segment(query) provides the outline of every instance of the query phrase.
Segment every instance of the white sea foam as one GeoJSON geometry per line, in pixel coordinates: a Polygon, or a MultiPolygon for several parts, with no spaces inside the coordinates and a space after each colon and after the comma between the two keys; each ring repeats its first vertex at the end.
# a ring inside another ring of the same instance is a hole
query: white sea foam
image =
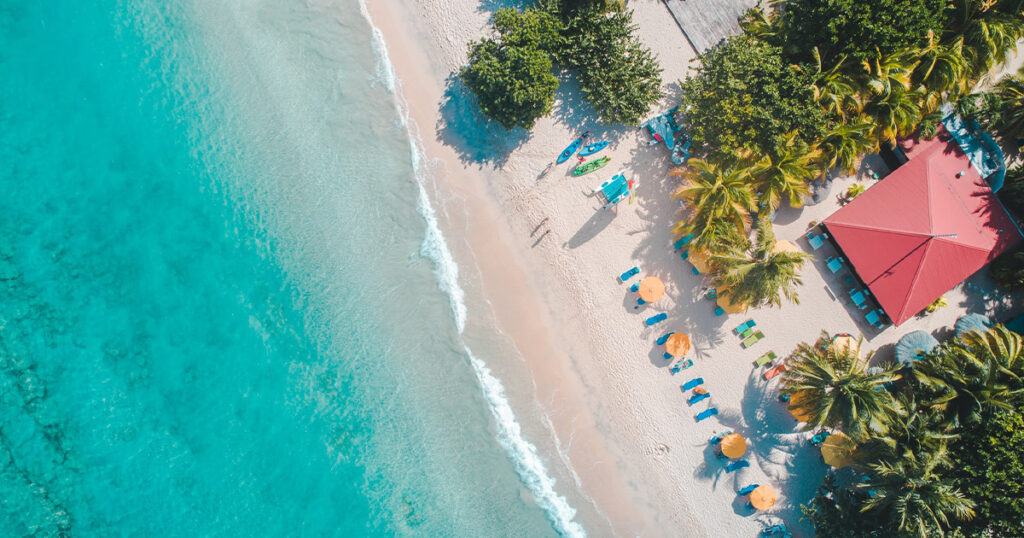
{"type": "MultiPolygon", "coordinates": [[[[468,346],[463,345],[497,426],[497,439],[508,455],[518,475],[559,532],[564,535],[578,537],[587,536],[583,528],[575,519],[576,511],[555,489],[556,480],[550,475],[535,446],[525,439],[500,380],[493,375],[485,363],[474,355],[468,346]]],[[[464,333],[467,316],[464,291],[459,283],[459,270],[442,232],[425,187],[428,177],[423,165],[425,155],[416,125],[408,116],[408,108],[400,90],[400,81],[395,75],[382,34],[374,24],[363,0],[359,0],[360,11],[373,30],[373,47],[378,59],[377,78],[394,96],[397,111],[409,137],[412,162],[419,192],[418,208],[427,226],[420,253],[433,262],[439,288],[448,296],[459,334],[464,333]]]]}

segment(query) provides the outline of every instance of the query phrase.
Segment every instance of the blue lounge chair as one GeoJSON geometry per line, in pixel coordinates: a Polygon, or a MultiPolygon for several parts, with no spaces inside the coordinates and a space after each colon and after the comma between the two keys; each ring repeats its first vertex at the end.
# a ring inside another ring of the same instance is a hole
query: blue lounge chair
{"type": "Polygon", "coordinates": [[[686,359],[681,361],[670,367],[670,371],[672,375],[673,375],[684,369],[690,368],[693,364],[692,359],[686,359]]]}
{"type": "Polygon", "coordinates": [[[742,496],[750,494],[755,489],[761,485],[758,484],[751,484],[746,486],[738,491],[736,495],[742,496]]]}
{"type": "Polygon", "coordinates": [[[656,344],[660,346],[665,344],[666,340],[675,332],[668,332],[656,340],[656,344]]]}
{"type": "Polygon", "coordinates": [[[674,249],[677,250],[681,249],[683,246],[687,245],[689,241],[696,235],[692,233],[688,235],[681,238],[674,243],[674,249]]]}
{"type": "Polygon", "coordinates": [[[748,320],[736,327],[733,332],[736,334],[740,334],[753,327],[756,326],[756,322],[752,319],[748,319],[748,320]]]}
{"type": "Polygon", "coordinates": [[[637,305],[640,306],[646,304],[646,300],[645,302],[642,298],[638,298],[637,301],[637,305]]]}
{"type": "Polygon", "coordinates": [[[634,293],[638,292],[639,288],[639,283],[634,283],[629,289],[630,291],[634,293]]]}
{"type": "Polygon", "coordinates": [[[665,360],[671,360],[673,357],[673,355],[667,352],[663,354],[663,356],[665,360]]]}
{"type": "Polygon", "coordinates": [[[648,326],[652,326],[663,321],[668,318],[666,313],[660,313],[645,320],[645,324],[648,326]]]}
{"type": "Polygon", "coordinates": [[[710,443],[713,445],[717,444],[727,435],[733,433],[730,429],[716,435],[711,438],[710,443]]]}
{"type": "Polygon", "coordinates": [[[695,267],[692,267],[691,269],[693,274],[696,275],[700,275],[700,271],[695,267]]]}
{"type": "Polygon", "coordinates": [[[716,288],[712,288],[707,292],[706,297],[709,300],[715,300],[717,297],[717,292],[716,288]]]}
{"type": "Polygon", "coordinates": [[[682,385],[683,391],[692,389],[704,383],[703,377],[699,377],[689,381],[682,385]]]}
{"type": "Polygon", "coordinates": [[[703,393],[692,396],[688,401],[688,404],[692,406],[693,405],[701,401],[710,397],[710,393],[703,393]]]}
{"type": "Polygon", "coordinates": [[[624,282],[623,283],[639,273],[640,271],[639,267],[634,266],[634,267],[625,272],[620,275],[620,282],[624,282]]]}
{"type": "Polygon", "coordinates": [[[714,311],[716,316],[720,316],[724,314],[725,314],[725,312],[723,308],[717,305],[714,311]]]}
{"type": "Polygon", "coordinates": [[[816,446],[820,446],[827,438],[831,433],[827,431],[822,431],[812,437],[810,441],[812,445],[816,446]]]}
{"type": "Polygon", "coordinates": [[[717,408],[710,408],[703,411],[695,416],[695,421],[699,422],[710,417],[718,414],[717,408]]]}
{"type": "Polygon", "coordinates": [[[738,460],[730,463],[726,466],[726,471],[731,472],[745,467],[749,467],[749,462],[742,460],[738,460]]]}

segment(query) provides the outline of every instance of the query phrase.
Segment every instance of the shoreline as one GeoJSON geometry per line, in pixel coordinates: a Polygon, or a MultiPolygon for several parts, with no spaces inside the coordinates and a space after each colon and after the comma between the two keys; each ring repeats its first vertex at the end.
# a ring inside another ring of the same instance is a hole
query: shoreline
{"type": "MultiPolygon", "coordinates": [[[[533,392],[525,403],[523,394],[509,393],[519,413],[539,407],[541,423],[549,430],[558,459],[545,457],[549,473],[560,476],[565,473],[549,467],[563,466],[582,493],[584,502],[593,507],[572,505],[580,513],[593,512],[616,535],[636,535],[653,530],[652,515],[635,507],[632,493],[616,462],[621,459],[608,451],[604,437],[598,430],[586,401],[586,390],[574,372],[564,344],[557,346],[550,327],[558,327],[528,274],[537,268],[529,267],[514,240],[510,223],[487,189],[488,174],[460,163],[454,151],[421,131],[421,141],[432,167],[433,182],[439,191],[431,198],[442,218],[443,229],[460,231],[458,235],[447,234],[460,265],[469,267],[479,281],[465,287],[481,292],[502,336],[506,336],[524,362],[533,392]]],[[[366,6],[375,26],[384,34],[389,56],[400,83],[397,89],[407,103],[410,120],[419,126],[436,124],[437,107],[430,101],[440,102],[442,83],[427,67],[431,63],[428,53],[409,37],[413,33],[403,24],[405,6],[382,2],[366,6]]],[[[532,437],[528,439],[544,453],[552,441],[532,437]]],[[[555,485],[558,495],[574,497],[562,479],[555,485]]],[[[490,369],[505,370],[501,365],[489,364],[490,369]]],[[[588,526],[596,535],[606,534],[588,526]]],[[[593,513],[586,523],[595,524],[593,513]]],[[[472,322],[466,332],[472,332],[472,322]]]]}

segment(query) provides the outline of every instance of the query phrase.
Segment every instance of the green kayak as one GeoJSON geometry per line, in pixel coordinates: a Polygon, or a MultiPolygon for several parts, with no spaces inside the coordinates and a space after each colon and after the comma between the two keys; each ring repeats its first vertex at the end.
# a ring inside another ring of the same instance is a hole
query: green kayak
{"type": "Polygon", "coordinates": [[[578,176],[586,174],[605,166],[611,160],[611,156],[606,156],[585,162],[576,167],[573,171],[573,175],[578,176]]]}

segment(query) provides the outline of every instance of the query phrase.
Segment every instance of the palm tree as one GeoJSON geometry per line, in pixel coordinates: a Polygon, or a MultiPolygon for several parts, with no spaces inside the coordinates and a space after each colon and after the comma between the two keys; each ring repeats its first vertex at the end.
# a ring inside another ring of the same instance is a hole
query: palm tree
{"type": "Polygon", "coordinates": [[[911,86],[911,75],[917,63],[906,53],[895,53],[887,55],[878,54],[872,59],[863,61],[862,66],[864,74],[861,80],[865,90],[873,97],[885,97],[899,89],[909,90],[911,86]]]}
{"type": "Polygon", "coordinates": [[[996,85],[992,92],[994,107],[989,111],[991,128],[999,137],[1003,144],[1005,153],[1012,157],[1020,155],[1020,146],[1019,141],[1024,138],[1024,67],[1018,74],[1002,78],[996,85]]]}
{"type": "Polygon", "coordinates": [[[914,364],[915,377],[926,390],[932,391],[932,396],[925,404],[942,411],[946,424],[952,427],[976,423],[980,421],[986,411],[999,410],[1014,411],[1024,400],[1024,339],[1000,325],[982,333],[976,332],[966,333],[947,343],[923,360],[914,364]]]}
{"type": "Polygon", "coordinates": [[[859,156],[877,150],[877,143],[872,134],[873,128],[871,123],[862,120],[851,123],[841,123],[825,134],[818,146],[821,158],[819,162],[826,169],[838,168],[845,173],[851,173],[855,170],[859,156]]]}
{"type": "MultiPolygon", "coordinates": [[[[890,393],[882,388],[884,384],[897,380],[900,376],[891,369],[869,374],[867,367],[869,357],[859,358],[859,347],[828,345],[823,350],[820,346],[801,343],[787,362],[788,369],[783,375],[781,393],[792,395],[801,393],[800,406],[806,418],[806,429],[824,427],[839,428],[857,442],[865,441],[871,432],[884,432],[889,418],[894,412],[894,400],[890,393]]],[[[822,333],[823,342],[828,342],[832,340],[827,333],[822,333]]]]}
{"type": "Polygon", "coordinates": [[[875,136],[878,141],[888,141],[893,142],[897,137],[906,135],[912,132],[918,125],[922,116],[921,104],[923,100],[923,92],[919,89],[907,90],[897,86],[889,88],[887,93],[874,95],[865,105],[864,114],[872,118],[875,124],[875,136]]]}
{"type": "Polygon", "coordinates": [[[912,84],[920,85],[924,91],[924,105],[926,110],[933,111],[949,97],[956,97],[969,91],[968,68],[962,49],[962,42],[958,41],[948,45],[940,43],[931,30],[928,35],[928,44],[914,55],[915,65],[911,78],[912,84]]]}
{"type": "Polygon", "coordinates": [[[683,175],[687,181],[672,195],[686,202],[694,211],[694,220],[706,223],[716,223],[724,221],[730,223],[738,230],[744,230],[749,220],[749,215],[755,208],[755,198],[750,186],[750,171],[741,163],[722,163],[699,159],[690,159],[687,167],[674,169],[668,173],[672,175],[683,175]]]}
{"type": "Polygon", "coordinates": [[[792,207],[802,206],[804,196],[810,192],[806,181],[819,173],[813,163],[817,154],[805,143],[799,140],[795,133],[790,133],[780,142],[774,152],[765,156],[750,168],[750,175],[754,177],[758,190],[761,207],[773,212],[780,206],[783,199],[787,199],[792,207]]]}
{"type": "MultiPolygon", "coordinates": [[[[846,55],[841,56],[839,60],[832,68],[825,71],[818,48],[814,47],[812,51],[813,62],[812,79],[812,88],[815,100],[827,115],[842,121],[859,114],[860,108],[853,82],[846,73],[846,55]]],[[[795,65],[790,67],[796,71],[807,72],[802,66],[795,65]]]]}
{"type": "Polygon", "coordinates": [[[908,453],[892,461],[883,460],[869,466],[869,479],[854,487],[867,491],[868,495],[861,507],[861,512],[881,512],[897,523],[899,530],[917,535],[922,538],[943,534],[943,528],[949,528],[950,517],[959,520],[968,520],[974,517],[974,503],[950,483],[938,470],[950,464],[945,445],[936,450],[919,453],[908,453]]]}
{"type": "Polygon", "coordinates": [[[941,415],[932,408],[919,404],[916,395],[911,391],[900,391],[895,398],[895,412],[889,419],[886,432],[874,435],[866,442],[857,448],[858,459],[877,461],[881,460],[894,461],[905,456],[939,451],[945,448],[947,442],[956,439],[958,435],[942,431],[941,415]]]}
{"type": "Polygon", "coordinates": [[[1004,62],[1009,54],[1016,50],[1016,42],[1024,33],[1024,21],[1019,15],[1020,6],[1014,6],[1015,2],[997,2],[990,0],[950,0],[947,6],[945,30],[940,41],[947,46],[959,44],[968,68],[969,82],[971,86],[984,76],[996,65],[1004,62]]]}
{"type": "Polygon", "coordinates": [[[714,285],[733,302],[755,307],[765,305],[781,306],[783,297],[792,302],[799,303],[795,287],[803,283],[797,274],[803,264],[811,257],[807,253],[797,251],[779,250],[770,223],[765,217],[759,221],[756,243],[749,248],[735,247],[726,253],[713,255],[709,261],[715,269],[714,285]]]}
{"type": "Polygon", "coordinates": [[[683,219],[677,222],[673,229],[673,233],[677,239],[686,236],[691,236],[686,246],[695,251],[713,253],[731,250],[737,248],[745,248],[748,242],[746,238],[731,220],[704,212],[695,214],[690,220],[683,219]]]}

